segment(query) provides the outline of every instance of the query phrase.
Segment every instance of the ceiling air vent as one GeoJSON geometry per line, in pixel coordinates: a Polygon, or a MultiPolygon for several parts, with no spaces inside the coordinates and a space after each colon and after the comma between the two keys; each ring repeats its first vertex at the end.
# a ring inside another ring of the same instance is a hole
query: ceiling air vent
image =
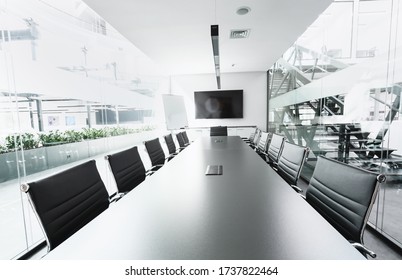
{"type": "Polygon", "coordinates": [[[243,29],[241,30],[231,30],[230,34],[230,38],[233,39],[239,39],[248,38],[250,31],[250,29],[243,29]]]}

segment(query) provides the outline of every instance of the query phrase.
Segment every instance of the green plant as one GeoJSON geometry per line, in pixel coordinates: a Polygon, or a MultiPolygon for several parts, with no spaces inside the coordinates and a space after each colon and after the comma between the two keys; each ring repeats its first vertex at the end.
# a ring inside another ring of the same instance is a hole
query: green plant
{"type": "Polygon", "coordinates": [[[0,146],[0,154],[2,154],[7,152],[7,148],[5,146],[1,145],[0,146]]]}
{"type": "Polygon", "coordinates": [[[31,133],[25,133],[20,135],[16,134],[12,135],[8,135],[5,140],[6,140],[6,147],[7,151],[14,151],[19,150],[22,148],[26,150],[31,149],[33,149],[39,147],[39,139],[37,139],[36,135],[35,135],[31,133]]]}
{"type": "Polygon", "coordinates": [[[33,149],[42,146],[58,145],[68,143],[79,142],[83,140],[97,139],[112,136],[116,136],[128,134],[138,133],[142,131],[147,131],[154,130],[155,126],[147,125],[140,128],[131,129],[133,128],[118,127],[92,128],[83,128],[82,131],[69,130],[62,132],[58,130],[50,131],[46,133],[40,133],[36,134],[30,133],[8,135],[5,139],[4,145],[0,145],[0,153],[5,153],[22,149],[33,149]]]}
{"type": "MultiPolygon", "coordinates": [[[[5,139],[5,146],[7,150],[13,151],[17,149],[17,147],[20,147],[19,143],[18,145],[17,136],[15,135],[7,135],[5,139]]],[[[18,138],[19,140],[19,135],[18,138]]]]}
{"type": "Polygon", "coordinates": [[[37,136],[31,133],[25,133],[21,135],[22,139],[22,145],[25,150],[30,149],[34,149],[39,147],[39,140],[37,136]]]}
{"type": "Polygon", "coordinates": [[[141,131],[151,131],[155,129],[155,126],[149,125],[145,125],[147,126],[143,126],[141,129],[141,131]]]}
{"type": "Polygon", "coordinates": [[[43,145],[44,146],[55,145],[62,144],[66,142],[66,139],[62,132],[58,131],[60,130],[56,130],[54,131],[50,131],[47,133],[43,133],[39,135],[39,138],[43,145]]]}
{"type": "Polygon", "coordinates": [[[136,130],[128,128],[120,127],[109,127],[105,128],[107,131],[108,136],[115,136],[124,135],[137,132],[136,131],[136,130]]]}
{"type": "Polygon", "coordinates": [[[81,132],[72,130],[68,130],[64,132],[64,138],[66,142],[70,143],[79,142],[83,140],[83,134],[81,132]]]}
{"type": "Polygon", "coordinates": [[[111,136],[116,136],[124,134],[124,131],[125,129],[121,127],[110,127],[112,128],[108,128],[108,134],[111,136]]]}
{"type": "Polygon", "coordinates": [[[107,136],[107,130],[105,129],[87,128],[84,128],[83,131],[83,139],[95,139],[102,138],[107,136]]]}

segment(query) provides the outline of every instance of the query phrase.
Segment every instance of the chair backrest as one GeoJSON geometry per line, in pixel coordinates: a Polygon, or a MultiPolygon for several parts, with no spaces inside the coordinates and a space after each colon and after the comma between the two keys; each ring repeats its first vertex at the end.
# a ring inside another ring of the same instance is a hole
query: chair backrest
{"type": "Polygon", "coordinates": [[[228,135],[227,126],[214,126],[216,127],[211,127],[210,130],[210,136],[226,136],[228,135]]]}
{"type": "Polygon", "coordinates": [[[124,193],[129,192],[145,180],[146,174],[145,168],[138,151],[138,147],[132,147],[132,148],[113,154],[106,156],[110,167],[115,179],[118,190],[120,193],[124,193]]]}
{"type": "Polygon", "coordinates": [[[186,131],[182,131],[184,132],[181,132],[184,142],[186,145],[190,144],[189,139],[187,135],[186,131]]]}
{"type": "Polygon", "coordinates": [[[277,164],[278,172],[281,176],[284,179],[291,185],[297,185],[298,180],[305,161],[307,157],[309,152],[309,148],[290,143],[285,141],[277,164]]]}
{"type": "Polygon", "coordinates": [[[157,138],[147,141],[144,142],[146,149],[150,158],[151,162],[153,166],[158,165],[163,165],[165,161],[165,155],[159,140],[159,138],[157,138]]]}
{"type": "Polygon", "coordinates": [[[269,133],[265,132],[261,132],[261,133],[258,143],[257,147],[257,151],[265,152],[266,150],[266,145],[267,147],[269,133]]]}
{"type": "Polygon", "coordinates": [[[256,134],[258,130],[257,126],[255,129],[250,135],[248,139],[251,143],[253,141],[256,134]]]}
{"type": "Polygon", "coordinates": [[[363,244],[362,236],[368,218],[378,192],[379,183],[385,181],[385,176],[336,161],[325,157],[319,156],[312,176],[306,192],[306,200],[334,227],[348,240],[363,244]]]}
{"type": "Polygon", "coordinates": [[[268,135],[265,148],[265,152],[268,153],[268,150],[272,139],[273,133],[270,133],[269,131],[268,135]]]}
{"type": "Polygon", "coordinates": [[[253,145],[256,146],[257,146],[259,140],[262,132],[261,130],[257,128],[256,133],[255,132],[254,138],[252,142],[253,145]]]}
{"type": "Polygon", "coordinates": [[[284,141],[285,140],[284,137],[276,134],[273,134],[271,138],[270,144],[268,150],[268,157],[269,161],[273,163],[277,163],[279,159],[282,149],[284,141]]]}
{"type": "Polygon", "coordinates": [[[169,135],[165,135],[164,138],[170,155],[171,154],[172,154],[176,152],[176,147],[173,139],[172,134],[167,134],[169,135]]]}
{"type": "Polygon", "coordinates": [[[26,193],[35,213],[39,220],[46,237],[48,245],[48,250],[52,250],[84,226],[109,207],[109,198],[108,193],[96,167],[95,161],[91,160],[41,180],[21,185],[21,190],[26,193]]]}
{"type": "Polygon", "coordinates": [[[180,147],[182,148],[186,147],[186,145],[185,141],[181,132],[180,132],[176,134],[176,137],[178,141],[180,147]]]}

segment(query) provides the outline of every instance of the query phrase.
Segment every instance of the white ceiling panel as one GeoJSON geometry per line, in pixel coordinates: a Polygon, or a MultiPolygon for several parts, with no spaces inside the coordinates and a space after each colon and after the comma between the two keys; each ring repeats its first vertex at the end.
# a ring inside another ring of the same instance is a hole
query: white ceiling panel
{"type": "Polygon", "coordinates": [[[296,40],[317,17],[322,12],[328,7],[332,0],[130,0],[83,0],[95,11],[117,30],[170,74],[185,74],[214,73],[214,68],[210,30],[210,25],[219,24],[219,35],[221,72],[235,72],[266,71],[296,40]],[[229,39],[231,29],[251,29],[248,39],[229,39]],[[244,6],[250,7],[251,11],[246,15],[236,15],[237,9],[244,6]]]}

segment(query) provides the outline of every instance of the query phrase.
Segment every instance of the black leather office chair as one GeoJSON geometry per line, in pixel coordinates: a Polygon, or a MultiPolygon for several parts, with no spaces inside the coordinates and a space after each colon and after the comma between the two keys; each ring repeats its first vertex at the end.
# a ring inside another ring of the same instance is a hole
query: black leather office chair
{"type": "Polygon", "coordinates": [[[251,143],[254,139],[255,135],[258,130],[257,126],[252,133],[251,132],[248,138],[241,137],[243,138],[241,139],[247,143],[251,143]]]}
{"type": "Polygon", "coordinates": [[[227,126],[215,126],[210,128],[210,136],[227,136],[228,134],[227,126]]]}
{"type": "Polygon", "coordinates": [[[261,132],[259,140],[257,146],[256,145],[255,150],[262,158],[266,158],[264,157],[267,156],[267,147],[270,141],[270,137],[269,133],[265,132],[261,132]]]}
{"type": "Polygon", "coordinates": [[[190,142],[188,137],[186,131],[182,131],[181,133],[184,140],[185,145],[190,145],[190,142]]]}
{"type": "Polygon", "coordinates": [[[183,138],[180,132],[176,134],[176,137],[179,144],[180,148],[184,149],[186,146],[183,138]]]}
{"type": "Polygon", "coordinates": [[[109,166],[114,176],[119,194],[122,195],[130,191],[144,181],[146,177],[146,172],[145,168],[138,151],[138,147],[133,147],[123,151],[109,155],[105,156],[105,159],[108,160],[109,166]]]}
{"type": "Polygon", "coordinates": [[[178,149],[176,149],[176,146],[173,139],[172,134],[169,134],[164,136],[165,142],[167,146],[169,153],[169,154],[173,156],[178,154],[182,149],[181,147],[178,149]]]}
{"type": "Polygon", "coordinates": [[[160,143],[159,138],[158,138],[153,139],[148,141],[145,141],[144,144],[145,146],[151,161],[152,166],[150,170],[151,171],[156,171],[162,167],[165,163],[165,162],[171,160],[172,156],[165,157],[165,154],[160,143]]]}
{"type": "Polygon", "coordinates": [[[319,156],[309,185],[306,192],[306,199],[320,214],[364,255],[369,255],[374,258],[377,255],[363,245],[363,233],[371,210],[377,195],[379,184],[385,181],[385,176],[336,161],[325,157],[319,156]]]}
{"type": "Polygon", "coordinates": [[[282,151],[283,145],[285,139],[284,137],[277,134],[272,134],[272,135],[269,147],[267,153],[266,161],[273,167],[276,168],[280,155],[282,151]]]}
{"type": "Polygon", "coordinates": [[[294,189],[301,194],[302,190],[296,185],[300,176],[301,171],[305,162],[309,152],[309,148],[290,143],[285,141],[283,145],[282,151],[279,158],[277,166],[277,171],[286,182],[294,189]]]}
{"type": "Polygon", "coordinates": [[[180,148],[183,149],[185,148],[190,144],[186,143],[186,142],[182,133],[183,132],[180,132],[176,134],[176,137],[178,141],[180,148]]]}
{"type": "Polygon", "coordinates": [[[41,180],[21,185],[21,190],[26,193],[45,234],[48,246],[48,251],[52,250],[84,226],[109,207],[109,198],[108,193],[96,167],[95,161],[91,160],[59,173],[41,180]]]}
{"type": "Polygon", "coordinates": [[[250,143],[248,143],[250,147],[252,147],[254,150],[257,146],[262,133],[262,130],[261,130],[257,128],[256,132],[253,139],[250,143]]]}

